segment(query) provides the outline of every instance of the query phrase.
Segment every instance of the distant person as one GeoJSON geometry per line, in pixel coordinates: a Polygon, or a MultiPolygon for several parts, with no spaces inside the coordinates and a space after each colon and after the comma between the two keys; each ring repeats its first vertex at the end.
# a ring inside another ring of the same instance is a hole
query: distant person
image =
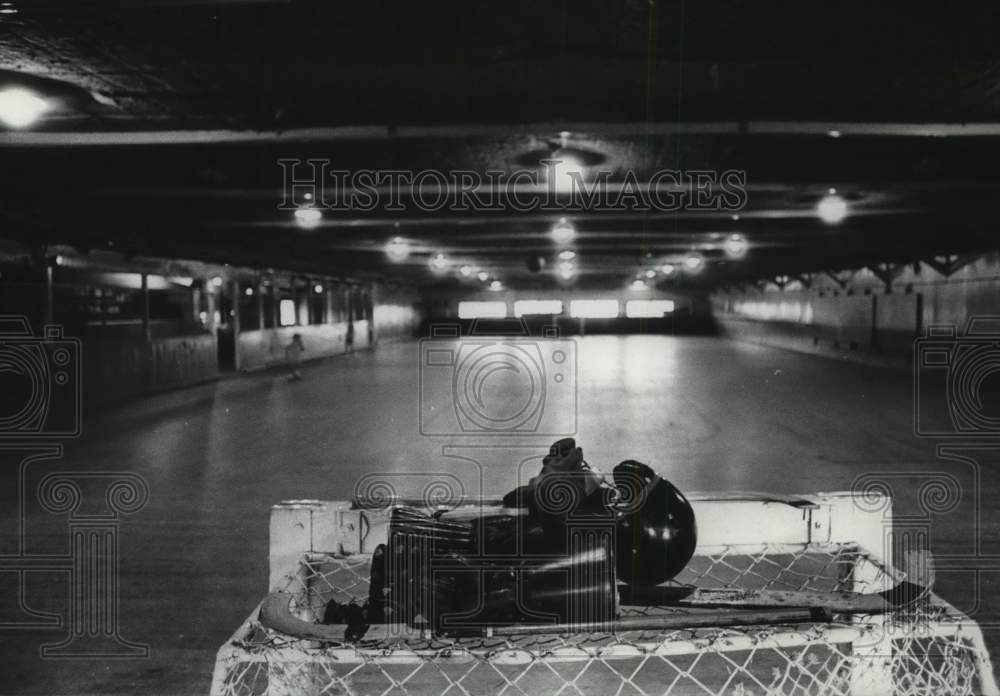
{"type": "Polygon", "coordinates": [[[292,340],[286,348],[286,359],[292,369],[289,379],[293,381],[302,379],[300,371],[302,360],[302,356],[305,350],[301,334],[296,333],[292,336],[292,340]]]}

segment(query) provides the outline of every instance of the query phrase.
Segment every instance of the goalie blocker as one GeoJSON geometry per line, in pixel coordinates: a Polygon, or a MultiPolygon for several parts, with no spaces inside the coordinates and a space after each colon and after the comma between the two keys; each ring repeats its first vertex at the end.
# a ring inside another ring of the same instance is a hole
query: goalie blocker
{"type": "MultiPolygon", "coordinates": [[[[532,624],[610,625],[616,616],[619,578],[637,591],[673,578],[691,559],[696,545],[696,528],[693,510],[681,492],[647,466],[629,459],[615,467],[612,484],[590,468],[572,438],[554,442],[537,476],[504,497],[504,509],[468,519],[452,519],[443,511],[432,515],[402,506],[391,511],[388,544],[377,548],[372,558],[371,591],[366,606],[329,604],[323,622],[348,625],[347,639],[362,636],[368,623],[406,624],[445,633],[508,625],[532,624]]],[[[627,589],[621,599],[629,602],[627,589]]]]}

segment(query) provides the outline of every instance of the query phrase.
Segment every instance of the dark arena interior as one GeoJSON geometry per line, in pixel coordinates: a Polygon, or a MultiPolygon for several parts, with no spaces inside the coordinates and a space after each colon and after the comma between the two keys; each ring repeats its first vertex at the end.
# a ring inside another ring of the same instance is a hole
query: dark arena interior
{"type": "Polygon", "coordinates": [[[1000,471],[1000,49],[995,5],[651,0],[368,0],[12,0],[0,6],[0,694],[783,694],[998,694],[992,659],[1000,652],[1000,471]]]}

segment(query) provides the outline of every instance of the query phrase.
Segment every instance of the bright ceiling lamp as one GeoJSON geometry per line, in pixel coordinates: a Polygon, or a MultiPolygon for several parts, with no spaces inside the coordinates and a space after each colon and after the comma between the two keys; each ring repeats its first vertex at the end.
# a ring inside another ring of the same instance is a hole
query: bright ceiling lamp
{"type": "Polygon", "coordinates": [[[565,261],[571,261],[576,258],[577,254],[571,250],[562,250],[558,255],[559,259],[565,261]]]}
{"type": "Polygon", "coordinates": [[[470,265],[462,265],[459,270],[460,274],[464,277],[468,277],[472,276],[475,272],[475,268],[470,265]]]}
{"type": "Polygon", "coordinates": [[[660,272],[667,276],[673,275],[675,273],[676,269],[675,265],[670,263],[664,263],[660,268],[660,272]]]}
{"type": "Polygon", "coordinates": [[[565,218],[561,218],[553,227],[550,234],[555,242],[559,244],[567,244],[574,239],[576,232],[572,224],[565,218]]]}
{"type": "Polygon", "coordinates": [[[503,290],[503,283],[499,280],[494,280],[489,284],[489,289],[494,292],[503,290]]]}
{"type": "Polygon", "coordinates": [[[742,235],[738,233],[734,233],[728,236],[724,244],[724,249],[727,255],[731,258],[741,258],[747,253],[748,245],[746,238],[742,235]]]}
{"type": "Polygon", "coordinates": [[[30,127],[52,108],[50,102],[32,91],[19,87],[10,87],[0,90],[0,121],[9,128],[20,129],[30,127]]]}
{"type": "Polygon", "coordinates": [[[837,195],[836,189],[832,188],[828,191],[828,195],[821,199],[817,205],[817,214],[824,223],[829,224],[839,224],[848,214],[847,203],[841,196],[837,195]]]}
{"type": "Polygon", "coordinates": [[[577,180],[582,181],[584,167],[582,162],[575,156],[562,151],[558,151],[553,154],[552,159],[547,161],[546,172],[553,191],[564,193],[573,191],[577,180]]]}
{"type": "Polygon", "coordinates": [[[704,266],[705,261],[703,256],[697,252],[691,252],[686,255],[683,261],[684,268],[689,272],[694,273],[701,271],[704,266]]]}
{"type": "Polygon", "coordinates": [[[294,216],[296,221],[299,226],[305,229],[311,229],[317,227],[322,219],[322,212],[318,209],[311,207],[300,207],[295,211],[294,216]]]}
{"type": "Polygon", "coordinates": [[[570,261],[561,261],[558,266],[558,275],[565,280],[569,280],[575,277],[577,271],[574,264],[570,261]]]}
{"type": "Polygon", "coordinates": [[[430,260],[429,264],[432,270],[437,273],[441,273],[447,270],[450,265],[449,259],[442,253],[435,254],[430,260]]]}
{"type": "Polygon", "coordinates": [[[386,244],[385,251],[390,260],[398,263],[403,261],[409,256],[411,249],[410,244],[400,237],[395,237],[386,244]]]}
{"type": "Polygon", "coordinates": [[[644,274],[647,279],[654,279],[657,273],[655,269],[647,269],[644,274]]]}
{"type": "Polygon", "coordinates": [[[485,282],[490,279],[489,278],[489,273],[484,271],[480,271],[479,273],[478,271],[477,277],[481,282],[485,282]]]}
{"type": "Polygon", "coordinates": [[[647,283],[641,279],[637,279],[632,282],[630,289],[633,291],[644,291],[648,290],[647,283]]]}

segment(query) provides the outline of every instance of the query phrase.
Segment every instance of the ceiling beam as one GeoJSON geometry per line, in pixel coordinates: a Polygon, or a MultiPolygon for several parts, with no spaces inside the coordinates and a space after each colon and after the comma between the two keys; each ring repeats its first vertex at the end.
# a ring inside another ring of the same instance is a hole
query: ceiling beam
{"type": "Polygon", "coordinates": [[[228,129],[104,131],[75,132],[69,131],[12,131],[0,133],[0,147],[35,146],[90,146],[241,143],[271,142],[276,143],[413,139],[458,139],[472,137],[508,137],[520,135],[552,135],[562,131],[606,137],[705,134],[786,135],[890,136],[895,137],[1000,137],[1000,123],[864,123],[752,121],[748,122],[627,122],[621,123],[583,122],[511,124],[403,125],[373,125],[300,128],[285,130],[232,130],[228,129]]]}

